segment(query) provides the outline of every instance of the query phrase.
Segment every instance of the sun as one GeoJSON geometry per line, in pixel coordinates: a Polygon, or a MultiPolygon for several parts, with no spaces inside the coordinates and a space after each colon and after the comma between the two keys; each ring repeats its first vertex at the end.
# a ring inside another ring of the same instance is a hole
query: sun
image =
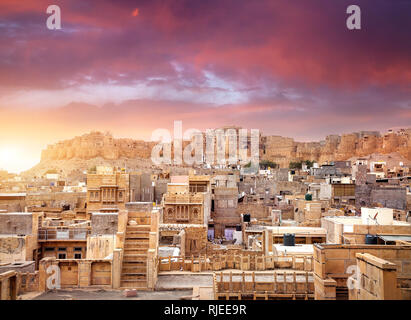
{"type": "Polygon", "coordinates": [[[19,159],[17,150],[14,148],[0,148],[0,167],[6,169],[10,167],[14,167],[14,165],[21,159],[19,159]]]}
{"type": "Polygon", "coordinates": [[[0,145],[0,170],[6,170],[10,173],[14,173],[18,174],[22,172],[31,168],[38,163],[40,156],[36,151],[30,150],[31,146],[27,145],[0,145]]]}
{"type": "Polygon", "coordinates": [[[11,162],[17,160],[17,153],[15,149],[11,148],[3,148],[1,149],[0,150],[0,161],[3,162],[11,162]]]}

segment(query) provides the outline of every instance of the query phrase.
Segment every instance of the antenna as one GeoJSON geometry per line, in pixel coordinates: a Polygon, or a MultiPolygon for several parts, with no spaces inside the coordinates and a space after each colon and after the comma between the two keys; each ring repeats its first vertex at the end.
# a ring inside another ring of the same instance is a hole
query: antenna
{"type": "Polygon", "coordinates": [[[370,218],[378,225],[380,224],[378,223],[376,218],[377,218],[379,212],[377,212],[373,218],[370,218]]]}

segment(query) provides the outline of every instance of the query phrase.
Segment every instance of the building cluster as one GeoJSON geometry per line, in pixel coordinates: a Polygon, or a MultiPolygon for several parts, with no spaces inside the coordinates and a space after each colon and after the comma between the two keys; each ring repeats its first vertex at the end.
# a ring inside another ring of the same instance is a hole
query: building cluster
{"type": "Polygon", "coordinates": [[[15,299],[36,292],[40,294],[58,288],[122,290],[158,290],[170,274],[178,278],[181,286],[193,289],[192,299],[411,299],[411,169],[400,162],[363,157],[350,161],[336,161],[323,164],[307,162],[289,169],[265,167],[256,174],[248,174],[243,168],[191,168],[183,172],[157,169],[138,172],[116,167],[97,166],[88,170],[83,180],[73,179],[53,170],[29,181],[0,171],[0,299],[15,299]],[[199,285],[195,279],[200,275],[210,278],[207,285],[199,285]]]}

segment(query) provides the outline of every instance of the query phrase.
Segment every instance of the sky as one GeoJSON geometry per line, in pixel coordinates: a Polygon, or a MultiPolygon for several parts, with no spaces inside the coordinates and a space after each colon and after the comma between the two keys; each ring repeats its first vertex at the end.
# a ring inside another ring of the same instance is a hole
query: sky
{"type": "Polygon", "coordinates": [[[183,120],[183,129],[195,128],[201,130],[235,124],[250,129],[259,129],[265,135],[281,135],[304,141],[323,140],[328,134],[340,134],[364,130],[386,130],[411,126],[411,0],[206,0],[94,0],[0,0],[0,167],[17,173],[39,163],[41,150],[50,144],[95,130],[109,131],[116,137],[149,139],[156,128],[172,129],[174,120],[183,120]],[[47,7],[53,3],[61,8],[62,30],[49,30],[46,25],[47,7]],[[346,9],[351,3],[361,7],[362,30],[348,30],[346,9]]]}

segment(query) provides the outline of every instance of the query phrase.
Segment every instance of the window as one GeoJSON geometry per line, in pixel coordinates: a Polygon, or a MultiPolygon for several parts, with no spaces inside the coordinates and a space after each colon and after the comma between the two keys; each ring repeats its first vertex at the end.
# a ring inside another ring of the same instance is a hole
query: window
{"type": "Polygon", "coordinates": [[[44,251],[47,252],[55,251],[55,248],[53,247],[46,247],[45,246],[44,251]]]}
{"type": "Polygon", "coordinates": [[[80,253],[75,253],[74,255],[74,259],[81,259],[82,258],[82,254],[80,253]]]}
{"type": "Polygon", "coordinates": [[[60,247],[59,246],[58,251],[66,251],[66,248],[64,247],[60,247]]]}
{"type": "Polygon", "coordinates": [[[97,191],[91,191],[90,194],[90,201],[99,201],[99,192],[97,191]]]}
{"type": "Polygon", "coordinates": [[[168,208],[170,209],[167,209],[167,218],[171,220],[172,219],[174,218],[174,213],[172,208],[168,208]]]}
{"type": "Polygon", "coordinates": [[[186,206],[178,206],[177,209],[176,213],[176,217],[177,221],[182,221],[180,220],[188,221],[189,217],[189,208],[186,206]]]}
{"type": "Polygon", "coordinates": [[[76,247],[75,246],[74,251],[82,251],[82,248],[80,247],[76,247]]]}
{"type": "Polygon", "coordinates": [[[58,259],[66,259],[66,253],[59,253],[58,255],[58,259]]]}
{"type": "Polygon", "coordinates": [[[199,217],[199,210],[198,208],[194,208],[193,211],[193,219],[197,220],[199,217]]]}

